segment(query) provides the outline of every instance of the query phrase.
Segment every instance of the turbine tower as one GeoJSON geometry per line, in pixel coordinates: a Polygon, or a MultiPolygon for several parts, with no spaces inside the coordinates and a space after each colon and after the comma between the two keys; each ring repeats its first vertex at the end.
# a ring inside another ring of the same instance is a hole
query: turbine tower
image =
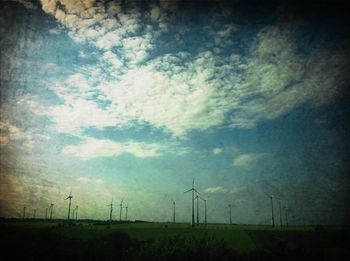
{"type": "Polygon", "coordinates": [[[119,221],[123,220],[121,219],[122,217],[122,207],[123,209],[122,204],[123,206],[123,200],[121,200],[120,205],[120,217],[119,221]]]}
{"type": "Polygon", "coordinates": [[[50,210],[50,220],[52,220],[52,216],[54,204],[52,203],[51,203],[49,208],[50,210]]]}
{"type": "Polygon", "coordinates": [[[279,212],[280,224],[281,228],[283,226],[282,217],[281,201],[281,200],[282,199],[278,198],[279,208],[279,212]]]}
{"type": "Polygon", "coordinates": [[[286,200],[286,206],[284,207],[285,213],[285,223],[288,228],[288,213],[287,215],[288,209],[288,204],[286,200]]]}
{"type": "Polygon", "coordinates": [[[193,178],[192,188],[184,192],[185,193],[192,191],[192,220],[191,225],[193,228],[195,223],[194,220],[194,194],[195,192],[199,194],[200,194],[194,187],[194,180],[193,178]]]}
{"type": "Polygon", "coordinates": [[[204,199],[200,197],[199,197],[203,202],[204,200],[204,224],[207,225],[207,210],[206,203],[206,199],[204,199]]]}
{"type": "Polygon", "coordinates": [[[110,213],[109,218],[110,224],[112,222],[112,218],[113,206],[113,199],[112,197],[111,203],[108,205],[106,205],[110,207],[110,213]]]}
{"type": "Polygon", "coordinates": [[[23,214],[22,218],[24,219],[25,218],[26,210],[26,206],[24,204],[23,209],[23,214]]]}
{"type": "MultiPolygon", "coordinates": [[[[75,219],[77,222],[78,214],[78,204],[75,209],[75,219]]],[[[74,218],[74,217],[73,216],[73,218],[74,218]]]]}
{"type": "Polygon", "coordinates": [[[176,204],[175,206],[175,201],[173,201],[173,224],[177,223],[176,222],[175,217],[175,208],[176,204]]]}
{"type": "Polygon", "coordinates": [[[268,195],[270,194],[264,193],[270,198],[271,206],[271,217],[272,227],[275,227],[274,214],[273,199],[273,195],[268,195]]]}
{"type": "Polygon", "coordinates": [[[197,202],[196,203],[196,212],[197,216],[196,214],[197,227],[199,224],[199,207],[198,200],[199,202],[199,197],[197,194],[195,198],[197,202]]]}
{"type": "Polygon", "coordinates": [[[71,190],[69,195],[65,200],[69,199],[69,203],[68,214],[68,218],[67,219],[69,223],[70,218],[70,214],[71,204],[71,200],[73,196],[71,194],[72,191],[71,190]]]}
{"type": "Polygon", "coordinates": [[[37,218],[36,217],[36,208],[34,208],[33,211],[33,219],[37,218]]]}
{"type": "Polygon", "coordinates": [[[47,220],[48,212],[48,208],[46,206],[45,211],[45,222],[47,220]]]}
{"type": "Polygon", "coordinates": [[[232,205],[231,204],[227,205],[229,206],[229,218],[230,226],[232,223],[232,214],[231,209],[232,205]]]}
{"type": "Polygon", "coordinates": [[[124,207],[126,210],[125,217],[125,221],[127,221],[128,207],[127,205],[126,207],[124,207]]]}

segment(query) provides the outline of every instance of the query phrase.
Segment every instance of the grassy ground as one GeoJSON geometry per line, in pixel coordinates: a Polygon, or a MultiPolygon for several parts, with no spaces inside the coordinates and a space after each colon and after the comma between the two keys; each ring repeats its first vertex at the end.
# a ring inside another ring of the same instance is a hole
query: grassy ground
{"type": "Polygon", "coordinates": [[[9,260],[19,259],[34,260],[52,259],[57,260],[175,260],[223,260],[294,260],[298,258],[305,258],[323,260],[345,260],[350,257],[350,234],[348,230],[326,228],[316,231],[312,228],[274,228],[261,226],[209,225],[192,228],[187,224],[128,223],[124,224],[114,224],[109,228],[105,225],[96,225],[86,223],[71,227],[61,226],[56,223],[34,222],[0,222],[0,240],[3,256],[10,256],[9,260]]]}

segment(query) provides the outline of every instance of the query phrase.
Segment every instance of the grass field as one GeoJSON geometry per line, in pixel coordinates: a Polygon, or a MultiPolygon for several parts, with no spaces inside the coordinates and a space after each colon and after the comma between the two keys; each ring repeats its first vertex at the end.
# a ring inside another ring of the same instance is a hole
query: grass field
{"type": "Polygon", "coordinates": [[[304,258],[322,260],[347,260],[350,256],[350,235],[349,230],[337,228],[327,228],[316,230],[311,227],[303,227],[273,228],[265,226],[233,225],[220,225],[210,224],[206,226],[203,225],[193,228],[186,224],[137,223],[114,224],[109,228],[104,224],[79,223],[75,226],[63,226],[59,223],[39,222],[0,222],[0,240],[3,256],[11,260],[17,259],[26,260],[145,260],[216,260],[220,258],[220,260],[294,260],[298,258],[304,258]]]}

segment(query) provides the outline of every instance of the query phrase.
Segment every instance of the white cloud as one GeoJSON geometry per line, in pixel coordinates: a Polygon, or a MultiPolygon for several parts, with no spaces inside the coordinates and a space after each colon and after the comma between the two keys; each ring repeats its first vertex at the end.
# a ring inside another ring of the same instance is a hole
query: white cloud
{"type": "Polygon", "coordinates": [[[127,153],[134,155],[136,157],[140,158],[157,157],[161,155],[160,152],[161,149],[159,145],[155,144],[131,141],[120,143],[116,142],[106,139],[97,139],[86,137],[81,144],[75,145],[71,145],[67,146],[62,149],[62,154],[77,157],[83,160],[88,160],[97,157],[111,157],[118,156],[122,154],[127,153]]]}
{"type": "Polygon", "coordinates": [[[242,193],[246,191],[246,187],[239,187],[227,188],[220,186],[216,186],[218,187],[210,187],[204,190],[205,193],[215,194],[216,193],[225,193],[234,194],[238,194],[242,193]]]}
{"type": "Polygon", "coordinates": [[[238,30],[238,26],[233,24],[227,24],[225,25],[224,25],[223,29],[217,32],[216,35],[220,37],[229,37],[230,35],[238,30]]]}
{"type": "Polygon", "coordinates": [[[214,147],[213,152],[214,155],[218,155],[222,153],[223,151],[223,149],[221,148],[215,148],[214,147]]]}
{"type": "Polygon", "coordinates": [[[96,179],[95,182],[97,184],[102,184],[105,182],[101,179],[96,179]]]}
{"type": "Polygon", "coordinates": [[[21,129],[11,124],[0,121],[0,145],[7,145],[9,142],[14,141],[21,141],[23,145],[27,148],[33,148],[34,144],[34,138],[33,134],[29,131],[24,131],[21,129]]]}
{"type": "Polygon", "coordinates": [[[88,183],[99,184],[103,184],[104,182],[104,180],[100,179],[93,179],[81,176],[82,177],[78,177],[76,180],[81,183],[88,183]]]}
{"type": "Polygon", "coordinates": [[[246,168],[248,167],[261,157],[264,155],[262,154],[246,153],[248,154],[242,154],[235,157],[233,161],[233,165],[239,167],[246,168]]]}
{"type": "Polygon", "coordinates": [[[205,193],[226,193],[227,191],[227,189],[220,186],[216,186],[218,187],[210,187],[204,190],[205,193]]]}
{"type": "Polygon", "coordinates": [[[55,35],[59,35],[61,32],[61,30],[56,28],[52,28],[54,29],[50,29],[49,32],[51,34],[55,35]]]}
{"type": "MultiPolygon", "coordinates": [[[[150,60],[145,64],[140,65],[148,56],[149,52],[154,46],[154,40],[163,29],[152,25],[158,21],[158,26],[167,22],[162,13],[173,10],[173,6],[162,2],[160,6],[153,6],[148,14],[153,22],[141,27],[141,12],[136,9],[125,10],[116,3],[109,3],[106,8],[92,1],[60,1],[66,8],[57,8],[56,1],[42,0],[42,9],[53,16],[63,25],[67,27],[72,38],[79,42],[86,42],[105,51],[96,66],[86,66],[85,70],[89,71],[96,81],[91,81],[83,75],[74,74],[69,77],[63,86],[57,85],[52,89],[65,103],[49,107],[46,114],[59,132],[77,135],[86,128],[95,127],[100,129],[113,126],[121,127],[135,123],[147,123],[177,137],[184,137],[193,130],[205,130],[222,125],[238,128],[251,128],[261,121],[273,119],[308,101],[318,105],[328,102],[338,95],[341,90],[350,79],[348,62],[349,50],[314,52],[307,58],[298,54],[297,42],[298,38],[292,26],[268,26],[259,32],[251,49],[251,55],[245,57],[233,52],[223,60],[210,51],[203,51],[194,56],[184,52],[164,55],[150,60]],[[118,47],[119,52],[115,53],[112,47],[118,47]],[[97,101],[91,97],[99,97],[97,101]]],[[[226,24],[217,34],[222,38],[232,35],[238,27],[232,24],[226,24]]],[[[228,41],[221,41],[220,48],[214,47],[218,52],[227,45],[228,41]]]]}

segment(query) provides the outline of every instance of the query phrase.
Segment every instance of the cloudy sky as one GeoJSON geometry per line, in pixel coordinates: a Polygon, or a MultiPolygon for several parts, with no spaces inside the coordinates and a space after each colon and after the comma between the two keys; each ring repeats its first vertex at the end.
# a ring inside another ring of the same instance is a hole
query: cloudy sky
{"type": "MultiPolygon", "coordinates": [[[[114,218],[119,219],[119,203],[122,198],[129,209],[128,218],[168,222],[172,217],[172,200],[177,202],[177,221],[191,222],[191,195],[182,193],[191,188],[193,177],[197,189],[208,202],[208,222],[229,222],[228,205],[232,203],[233,223],[271,223],[269,195],[273,195],[277,220],[279,197],[283,211],[288,206],[289,224],[343,224],[347,218],[349,201],[349,129],[350,37],[347,14],[341,2],[327,1],[292,4],[280,1],[261,4],[250,1],[229,3],[222,1],[143,1],[47,0],[33,1],[17,0],[4,2],[0,11],[1,79],[0,140],[0,216],[20,217],[25,204],[29,215],[37,208],[37,216],[43,216],[50,202],[55,204],[54,217],[66,217],[68,203],[64,199],[72,189],[74,206],[79,205],[81,218],[107,219],[109,215],[108,205],[113,198],[115,205],[114,218]]],[[[203,218],[203,201],[199,212],[203,218]]]]}

